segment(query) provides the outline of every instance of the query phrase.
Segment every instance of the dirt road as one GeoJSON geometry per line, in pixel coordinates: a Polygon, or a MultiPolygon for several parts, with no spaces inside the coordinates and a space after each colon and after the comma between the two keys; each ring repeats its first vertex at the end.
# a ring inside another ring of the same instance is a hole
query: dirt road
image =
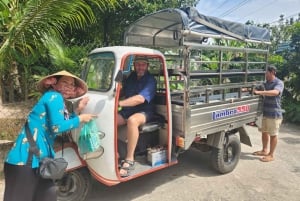
{"type": "MultiPolygon", "coordinates": [[[[260,162],[258,157],[252,156],[252,152],[261,148],[260,134],[256,128],[250,127],[246,128],[252,133],[251,138],[253,147],[242,145],[242,154],[238,165],[234,171],[228,174],[222,175],[215,172],[211,167],[209,162],[210,158],[209,153],[202,153],[195,150],[190,150],[182,154],[179,159],[180,163],[172,167],[146,176],[135,180],[112,187],[107,187],[95,182],[92,194],[89,196],[88,201],[155,201],[159,200],[164,201],[259,201],[296,201],[300,200],[300,126],[285,124],[281,127],[275,161],[267,163],[260,162]]],[[[3,191],[3,185],[0,185],[0,201],[3,191]]]]}

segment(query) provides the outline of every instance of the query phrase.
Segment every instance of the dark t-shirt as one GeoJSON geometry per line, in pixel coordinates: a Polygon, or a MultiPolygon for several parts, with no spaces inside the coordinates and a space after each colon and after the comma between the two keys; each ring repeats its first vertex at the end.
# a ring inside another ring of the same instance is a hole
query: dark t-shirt
{"type": "Polygon", "coordinates": [[[280,92],[278,96],[266,96],[264,97],[263,108],[263,116],[270,118],[282,118],[282,117],[281,98],[284,87],[284,84],[280,79],[276,78],[273,81],[264,83],[265,87],[265,90],[273,90],[275,89],[279,91],[280,92]]]}
{"type": "Polygon", "coordinates": [[[153,101],[156,91],[156,81],[153,75],[152,75],[148,72],[144,73],[146,74],[138,80],[136,72],[132,72],[127,79],[126,79],[122,89],[125,95],[125,99],[136,95],[140,95],[144,97],[146,101],[142,104],[132,107],[123,107],[121,111],[120,112],[122,116],[126,119],[133,114],[139,112],[145,113],[148,121],[151,118],[155,110],[154,106],[153,101]]]}

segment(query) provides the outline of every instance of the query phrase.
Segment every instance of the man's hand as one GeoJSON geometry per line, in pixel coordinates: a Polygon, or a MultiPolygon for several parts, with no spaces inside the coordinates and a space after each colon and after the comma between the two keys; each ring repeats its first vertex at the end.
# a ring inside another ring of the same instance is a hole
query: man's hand
{"type": "Polygon", "coordinates": [[[254,90],[253,93],[256,95],[260,95],[258,90],[254,90]]]}

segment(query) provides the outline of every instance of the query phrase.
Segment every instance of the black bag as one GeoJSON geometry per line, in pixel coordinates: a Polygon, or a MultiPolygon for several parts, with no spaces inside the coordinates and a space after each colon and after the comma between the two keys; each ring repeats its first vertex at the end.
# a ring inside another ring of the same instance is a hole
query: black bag
{"type": "Polygon", "coordinates": [[[63,158],[50,158],[46,157],[40,162],[39,173],[42,178],[47,179],[52,179],[54,180],[61,179],[63,176],[68,164],[66,160],[63,158]]]}
{"type": "MultiPolygon", "coordinates": [[[[63,176],[68,164],[66,160],[63,158],[52,158],[46,157],[41,160],[40,163],[39,171],[38,172],[41,177],[45,179],[52,179],[54,180],[61,179],[63,176]]],[[[36,144],[33,139],[32,135],[31,135],[28,127],[28,123],[26,122],[25,126],[26,132],[26,136],[30,144],[29,155],[27,162],[28,163],[26,164],[31,166],[33,153],[34,154],[38,157],[39,157],[39,149],[38,149],[36,144]]],[[[63,146],[62,149],[63,151],[63,146]]]]}

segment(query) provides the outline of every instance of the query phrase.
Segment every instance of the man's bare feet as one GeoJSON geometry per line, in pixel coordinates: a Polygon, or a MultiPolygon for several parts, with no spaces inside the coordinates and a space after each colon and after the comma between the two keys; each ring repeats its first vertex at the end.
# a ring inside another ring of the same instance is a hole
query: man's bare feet
{"type": "Polygon", "coordinates": [[[260,161],[265,162],[269,162],[274,160],[274,157],[270,155],[266,155],[268,156],[265,156],[261,158],[260,157],[260,161]]]}
{"type": "Polygon", "coordinates": [[[256,151],[252,153],[253,155],[258,156],[266,156],[269,154],[263,151],[256,151]]]}

